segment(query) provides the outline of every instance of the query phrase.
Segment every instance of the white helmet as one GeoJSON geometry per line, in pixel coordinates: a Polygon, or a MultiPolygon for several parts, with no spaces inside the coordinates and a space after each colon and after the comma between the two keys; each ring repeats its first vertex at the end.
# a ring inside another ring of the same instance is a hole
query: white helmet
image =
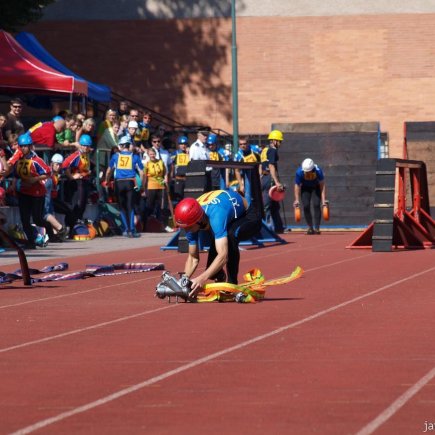
{"type": "Polygon", "coordinates": [[[62,155],[58,153],[57,153],[53,155],[51,159],[51,162],[54,163],[62,164],[64,159],[62,155]]]}
{"type": "Polygon", "coordinates": [[[126,136],[121,137],[121,138],[118,143],[119,147],[126,147],[128,148],[132,141],[131,140],[130,136],[124,135],[126,136]]]}
{"type": "Polygon", "coordinates": [[[302,170],[305,172],[311,172],[314,168],[315,165],[313,160],[309,158],[308,158],[303,161],[301,167],[302,165],[302,170]]]}

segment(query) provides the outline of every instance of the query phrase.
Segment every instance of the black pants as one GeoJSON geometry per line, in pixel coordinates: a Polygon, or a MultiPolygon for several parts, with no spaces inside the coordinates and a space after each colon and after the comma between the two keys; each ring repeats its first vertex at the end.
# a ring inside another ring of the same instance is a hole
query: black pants
{"type": "Polygon", "coordinates": [[[125,216],[127,228],[124,230],[131,232],[135,231],[134,224],[134,205],[133,201],[135,184],[133,180],[127,179],[116,179],[115,182],[115,189],[116,195],[118,199],[120,210],[125,216]]]}
{"type": "Polygon", "coordinates": [[[88,197],[92,187],[90,180],[86,179],[76,179],[69,182],[67,186],[68,193],[67,198],[72,198],[71,201],[73,205],[73,212],[76,220],[83,219],[83,216],[86,209],[88,197]]]}
{"type": "Polygon", "coordinates": [[[65,225],[72,229],[76,223],[76,219],[73,212],[72,208],[66,203],[58,198],[54,198],[52,199],[54,210],[56,213],[61,214],[65,216],[65,225]]]}
{"type": "MultiPolygon", "coordinates": [[[[227,271],[227,282],[234,284],[238,284],[238,277],[240,257],[239,246],[239,242],[247,240],[257,235],[261,229],[262,221],[262,212],[253,202],[244,215],[238,219],[231,222],[228,227],[228,259],[226,267],[227,271]]],[[[212,238],[208,255],[207,266],[208,268],[212,263],[217,255],[214,238],[212,238]]]]}
{"type": "Polygon", "coordinates": [[[28,241],[31,245],[35,243],[35,235],[31,223],[31,219],[35,225],[45,228],[48,236],[52,238],[54,234],[51,225],[43,219],[44,213],[45,196],[40,197],[36,197],[20,193],[18,193],[18,204],[21,222],[28,241]]]}
{"type": "Polygon", "coordinates": [[[320,225],[321,217],[321,191],[319,186],[313,187],[307,187],[301,186],[301,200],[303,205],[304,215],[307,225],[311,228],[319,229],[320,225]],[[313,203],[314,221],[314,226],[313,223],[313,218],[311,212],[311,202],[313,203]]]}
{"type": "Polygon", "coordinates": [[[164,189],[149,189],[147,192],[146,204],[145,219],[144,218],[145,226],[147,220],[149,216],[154,215],[157,219],[161,221],[167,225],[167,219],[165,223],[165,216],[163,212],[164,204],[164,197],[165,193],[166,193],[164,189]]]}
{"type": "Polygon", "coordinates": [[[284,231],[284,227],[280,212],[280,203],[271,199],[269,195],[269,190],[272,185],[272,178],[270,174],[262,175],[261,182],[262,194],[264,207],[266,215],[266,220],[269,221],[269,217],[272,221],[275,233],[281,233],[284,231]]]}

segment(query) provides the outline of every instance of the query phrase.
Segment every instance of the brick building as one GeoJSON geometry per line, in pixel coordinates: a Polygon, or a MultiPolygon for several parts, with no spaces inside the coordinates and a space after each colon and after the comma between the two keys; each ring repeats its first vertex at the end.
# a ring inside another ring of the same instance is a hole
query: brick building
{"type": "MultiPolygon", "coordinates": [[[[237,25],[240,133],[267,133],[272,123],[337,122],[359,122],[378,121],[390,138],[390,156],[401,157],[404,121],[431,121],[435,119],[435,2],[419,0],[412,2],[380,0],[374,1],[302,1],[272,0],[265,2],[254,0],[237,0],[237,25]]],[[[231,22],[229,1],[149,1],[127,0],[123,2],[104,2],[60,0],[47,8],[44,20],[27,27],[52,54],[71,69],[90,80],[108,84],[117,93],[128,96],[183,123],[203,123],[231,132],[231,22]]]]}

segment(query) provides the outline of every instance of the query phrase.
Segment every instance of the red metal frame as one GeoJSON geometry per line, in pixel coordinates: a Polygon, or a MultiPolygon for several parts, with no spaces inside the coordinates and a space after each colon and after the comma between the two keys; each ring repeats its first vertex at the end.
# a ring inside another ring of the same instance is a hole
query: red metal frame
{"type": "MultiPolygon", "coordinates": [[[[424,162],[397,159],[396,164],[396,169],[397,173],[395,189],[395,197],[397,201],[397,207],[394,211],[393,220],[393,228],[392,247],[397,248],[413,249],[430,248],[435,248],[435,221],[431,218],[430,213],[426,168],[424,162]],[[408,170],[410,184],[412,195],[412,208],[407,211],[406,200],[406,183],[408,170]]],[[[370,248],[372,245],[372,240],[375,223],[372,223],[348,248],[370,248]]]]}

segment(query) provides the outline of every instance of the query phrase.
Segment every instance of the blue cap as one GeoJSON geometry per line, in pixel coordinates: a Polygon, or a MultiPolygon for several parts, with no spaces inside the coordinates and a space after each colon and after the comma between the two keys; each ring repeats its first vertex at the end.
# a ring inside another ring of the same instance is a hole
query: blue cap
{"type": "Polygon", "coordinates": [[[180,144],[188,144],[188,138],[185,136],[179,136],[177,141],[179,145],[180,144]]]}
{"type": "Polygon", "coordinates": [[[85,134],[81,136],[79,140],[79,144],[83,146],[92,146],[92,140],[90,136],[86,134],[85,134]]]}
{"type": "Polygon", "coordinates": [[[62,120],[64,120],[64,118],[60,116],[54,116],[52,120],[54,122],[62,120]]]}
{"type": "Polygon", "coordinates": [[[217,143],[217,135],[213,133],[210,133],[208,136],[207,140],[207,144],[209,145],[213,145],[217,143]]]}
{"type": "Polygon", "coordinates": [[[29,146],[33,144],[33,141],[31,135],[28,133],[27,133],[20,135],[18,138],[18,145],[21,146],[29,146]]]}

